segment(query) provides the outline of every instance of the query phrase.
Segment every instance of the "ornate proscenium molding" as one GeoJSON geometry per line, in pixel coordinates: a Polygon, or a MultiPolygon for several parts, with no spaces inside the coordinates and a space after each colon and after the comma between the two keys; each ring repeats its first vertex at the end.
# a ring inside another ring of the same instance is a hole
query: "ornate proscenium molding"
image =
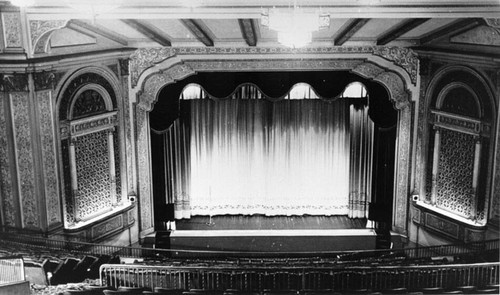
{"type": "Polygon", "coordinates": [[[67,24],[68,20],[30,20],[29,22],[32,53],[34,54],[39,53],[45,53],[47,48],[48,41],[52,32],[57,29],[62,28],[67,24]]]}
{"type": "Polygon", "coordinates": [[[232,55],[240,54],[249,55],[276,54],[372,54],[383,58],[404,69],[410,77],[412,84],[416,86],[418,61],[417,55],[410,49],[398,47],[374,46],[367,46],[347,47],[338,46],[334,47],[304,48],[287,48],[283,47],[269,48],[242,47],[238,48],[202,47],[185,47],[173,48],[169,47],[161,48],[145,48],[139,49],[131,55],[130,67],[130,71],[132,87],[136,87],[141,74],[148,69],[172,57],[179,55],[207,55],[211,54],[232,55]]]}

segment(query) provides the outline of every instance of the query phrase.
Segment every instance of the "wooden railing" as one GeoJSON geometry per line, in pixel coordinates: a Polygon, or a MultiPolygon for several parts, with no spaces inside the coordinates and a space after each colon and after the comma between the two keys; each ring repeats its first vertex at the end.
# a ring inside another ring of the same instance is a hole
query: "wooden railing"
{"type": "Polygon", "coordinates": [[[403,288],[410,290],[420,290],[424,288],[436,288],[449,289],[459,286],[473,286],[480,287],[499,284],[499,262],[493,263],[462,264],[434,266],[409,266],[405,267],[397,266],[329,268],[315,267],[248,268],[236,267],[181,267],[159,266],[123,265],[106,264],[101,266],[100,277],[102,284],[117,288],[121,286],[132,287],[144,287],[152,290],[156,287],[186,290],[195,289],[224,291],[230,289],[245,291],[284,290],[327,290],[340,291],[357,289],[380,290],[403,288]]]}
{"type": "Polygon", "coordinates": [[[12,283],[21,282],[25,280],[24,263],[22,257],[2,257],[0,260],[0,285],[12,283]]]}

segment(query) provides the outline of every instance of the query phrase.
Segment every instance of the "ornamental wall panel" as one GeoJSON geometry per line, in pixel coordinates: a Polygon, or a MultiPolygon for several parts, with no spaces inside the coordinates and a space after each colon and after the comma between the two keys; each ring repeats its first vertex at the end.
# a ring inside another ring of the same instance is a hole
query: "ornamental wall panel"
{"type": "Polygon", "coordinates": [[[59,186],[57,168],[54,134],[53,113],[53,105],[51,91],[47,90],[47,91],[36,92],[36,100],[38,103],[40,126],[41,154],[42,156],[42,169],[44,176],[44,189],[46,204],[48,227],[61,223],[61,205],[59,191],[59,186]]]}
{"type": "Polygon", "coordinates": [[[33,154],[32,134],[30,118],[30,109],[28,93],[23,92],[11,93],[11,110],[13,119],[14,139],[17,163],[18,175],[19,196],[22,208],[22,226],[25,228],[40,228],[39,203],[38,203],[35,185],[35,174],[33,154]]]}
{"type": "Polygon", "coordinates": [[[107,131],[100,131],[75,138],[76,169],[78,184],[78,194],[76,197],[75,211],[76,210],[78,219],[85,219],[93,216],[102,211],[110,208],[112,203],[110,191],[109,161],[108,144],[108,138],[107,131]]]}
{"type": "Polygon", "coordinates": [[[441,147],[439,155],[439,163],[437,183],[438,183],[437,191],[436,206],[464,217],[469,217],[472,213],[475,195],[473,191],[472,184],[475,140],[472,135],[449,130],[441,129],[441,147]]]}
{"type": "Polygon", "coordinates": [[[11,172],[12,168],[12,164],[10,160],[10,146],[8,138],[8,120],[9,120],[7,111],[8,101],[7,103],[8,96],[7,94],[0,92],[0,195],[2,200],[2,204],[4,220],[5,225],[8,226],[14,227],[18,226],[17,217],[15,216],[20,216],[19,211],[19,204],[17,200],[11,172]]]}

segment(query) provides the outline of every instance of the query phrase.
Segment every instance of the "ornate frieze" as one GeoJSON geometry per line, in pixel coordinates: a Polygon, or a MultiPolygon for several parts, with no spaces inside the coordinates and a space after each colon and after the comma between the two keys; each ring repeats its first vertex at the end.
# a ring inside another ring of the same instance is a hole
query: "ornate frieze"
{"type": "Polygon", "coordinates": [[[3,22],[2,26],[4,31],[4,41],[6,48],[22,48],[22,38],[21,23],[20,14],[16,12],[12,13],[2,13],[2,18],[3,22]]]}
{"type": "Polygon", "coordinates": [[[394,104],[396,109],[400,110],[408,105],[410,101],[410,95],[407,90],[402,79],[395,73],[386,71],[375,77],[374,80],[380,82],[385,85],[389,92],[390,97],[394,104]]]}
{"type": "Polygon", "coordinates": [[[13,92],[27,92],[28,90],[28,75],[26,74],[19,74],[15,73],[13,74],[0,74],[0,91],[13,92]]]}
{"type": "Polygon", "coordinates": [[[40,112],[40,135],[41,139],[42,165],[44,177],[44,185],[48,223],[49,227],[62,222],[61,217],[58,175],[57,175],[55,143],[54,139],[52,98],[50,90],[36,93],[38,105],[40,112]]]}
{"type": "Polygon", "coordinates": [[[113,111],[107,113],[81,119],[70,121],[70,133],[72,137],[79,136],[108,129],[114,128],[117,122],[117,111],[113,111]]]}
{"type": "Polygon", "coordinates": [[[482,134],[485,136],[489,136],[490,130],[489,124],[482,123],[481,121],[473,118],[465,117],[435,110],[431,110],[432,115],[431,119],[435,126],[473,135],[477,135],[482,134]]]}
{"type": "Polygon", "coordinates": [[[38,202],[35,187],[35,177],[33,153],[33,148],[31,140],[32,136],[30,117],[30,108],[28,98],[28,94],[19,92],[11,94],[14,131],[14,137],[17,159],[19,193],[21,198],[23,227],[34,228],[39,228],[40,226],[38,202]]]}
{"type": "Polygon", "coordinates": [[[46,45],[48,41],[50,36],[50,32],[56,29],[64,27],[66,24],[67,20],[30,20],[29,23],[30,35],[31,45],[34,53],[44,53],[46,49],[46,45]]]}
{"type": "MultiPolygon", "coordinates": [[[[416,86],[418,61],[416,54],[411,49],[396,47],[374,46],[363,46],[349,47],[340,46],[336,47],[302,48],[287,48],[283,47],[273,48],[240,47],[236,48],[208,47],[189,47],[173,48],[169,47],[161,48],[145,48],[139,49],[131,55],[130,70],[132,87],[135,87],[141,74],[146,70],[174,56],[181,55],[234,55],[238,54],[251,55],[292,54],[363,54],[372,54],[383,58],[392,62],[396,65],[402,68],[409,74],[412,84],[416,86]]],[[[231,62],[227,60],[222,63],[231,62]]]]}

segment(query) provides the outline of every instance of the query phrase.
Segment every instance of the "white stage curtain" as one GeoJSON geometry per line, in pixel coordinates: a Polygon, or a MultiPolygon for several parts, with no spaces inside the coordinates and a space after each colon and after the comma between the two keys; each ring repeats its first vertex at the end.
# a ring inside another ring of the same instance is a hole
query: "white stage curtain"
{"type": "Polygon", "coordinates": [[[349,209],[348,216],[352,218],[363,218],[368,217],[368,205],[371,200],[372,168],[373,152],[373,131],[374,127],[372,122],[368,115],[368,106],[363,106],[357,107],[350,105],[350,126],[349,131],[351,151],[350,155],[349,200],[349,209]]]}
{"type": "Polygon", "coordinates": [[[167,194],[172,195],[175,206],[175,219],[188,218],[193,215],[252,214],[279,215],[348,215],[352,217],[365,217],[370,194],[371,174],[371,137],[374,131],[365,130],[365,126],[371,126],[366,107],[356,108],[343,99],[328,101],[317,99],[293,99],[298,97],[305,98],[317,98],[314,94],[289,95],[286,99],[272,102],[261,98],[262,94],[254,87],[243,87],[229,99],[209,99],[206,94],[195,89],[185,92],[183,104],[188,104],[189,119],[182,123],[177,120],[165,135],[165,151],[168,161],[166,170],[167,194]]]}

